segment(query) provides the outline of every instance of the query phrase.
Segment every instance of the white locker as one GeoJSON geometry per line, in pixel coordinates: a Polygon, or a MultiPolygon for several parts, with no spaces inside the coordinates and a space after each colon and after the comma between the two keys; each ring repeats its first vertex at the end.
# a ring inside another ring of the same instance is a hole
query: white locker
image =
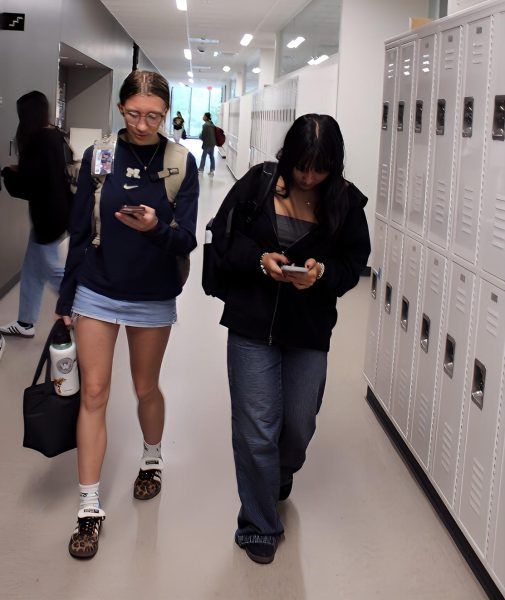
{"type": "Polygon", "coordinates": [[[412,108],[414,115],[409,181],[409,189],[407,205],[407,228],[419,235],[423,235],[426,200],[426,192],[428,183],[430,139],[432,127],[432,100],[434,77],[436,62],[436,37],[434,34],[417,40],[416,78],[416,88],[415,101],[412,108]]]}
{"type": "Polygon", "coordinates": [[[391,216],[392,221],[403,226],[405,219],[408,182],[409,149],[411,140],[412,118],[412,104],[415,52],[415,43],[411,42],[400,47],[400,56],[398,82],[398,88],[396,112],[396,146],[394,176],[393,180],[391,216]]]}
{"type": "Polygon", "coordinates": [[[389,411],[394,352],[395,329],[397,320],[398,300],[403,244],[403,234],[393,227],[389,227],[387,237],[386,266],[385,275],[382,286],[380,333],[379,337],[376,380],[375,392],[385,409],[389,411]]]}
{"type": "Polygon", "coordinates": [[[453,203],[455,183],[455,164],[459,139],[459,131],[460,115],[458,99],[460,91],[462,31],[460,26],[440,33],[439,65],[437,70],[438,89],[435,94],[436,112],[435,132],[432,137],[431,176],[431,187],[429,213],[428,238],[443,249],[448,250],[451,213],[453,203]]]}
{"type": "Polygon", "coordinates": [[[501,385],[505,344],[505,292],[481,279],[480,286],[475,346],[467,366],[466,401],[468,405],[466,417],[466,444],[464,453],[460,503],[460,520],[482,555],[486,556],[486,540],[490,503],[490,496],[493,472],[493,464],[499,414],[501,385]]]}
{"type": "Polygon", "coordinates": [[[442,332],[441,349],[438,367],[440,383],[439,402],[433,464],[433,478],[449,507],[454,507],[458,458],[460,450],[460,430],[463,418],[465,371],[466,370],[475,279],[475,275],[453,262],[448,299],[445,325],[442,332]]]}
{"type": "Polygon", "coordinates": [[[487,145],[484,186],[479,244],[480,248],[479,263],[485,271],[505,280],[505,102],[505,71],[503,64],[505,53],[505,13],[500,13],[494,17],[494,27],[492,48],[489,113],[490,121],[486,131],[487,145]]]}
{"type": "Polygon", "coordinates": [[[455,254],[475,265],[476,258],[477,233],[482,181],[482,174],[484,151],[486,106],[488,81],[491,17],[468,23],[467,30],[465,73],[462,103],[462,117],[460,123],[460,152],[457,197],[455,213],[453,248],[455,254]]]}
{"type": "Polygon", "coordinates": [[[504,446],[501,461],[501,476],[499,480],[501,484],[499,489],[495,489],[495,501],[496,505],[493,512],[493,518],[491,522],[491,526],[493,530],[492,535],[492,540],[493,544],[491,551],[490,561],[495,575],[505,590],[505,448],[504,446]]]}
{"type": "Polygon", "coordinates": [[[423,293],[423,298],[420,306],[418,343],[420,347],[418,352],[417,369],[413,399],[412,421],[410,435],[411,444],[419,459],[428,470],[431,446],[436,378],[436,372],[445,288],[446,270],[446,258],[429,249],[427,253],[423,293]]]}
{"type": "Polygon", "coordinates": [[[417,310],[422,267],[422,245],[405,235],[404,242],[404,249],[400,296],[399,301],[400,306],[396,331],[396,335],[393,386],[391,412],[392,416],[406,439],[413,368],[417,310]]]}
{"type": "Polygon", "coordinates": [[[394,48],[386,52],[384,69],[383,86],[383,99],[381,129],[379,161],[379,171],[377,188],[376,211],[377,214],[387,218],[388,214],[391,185],[392,165],[394,161],[393,149],[394,145],[396,123],[395,104],[394,106],[398,73],[398,48],[394,48]]]}
{"type": "Polygon", "coordinates": [[[383,285],[384,265],[387,231],[387,225],[384,221],[375,218],[374,237],[374,244],[371,268],[371,284],[369,304],[369,311],[364,373],[371,387],[375,387],[380,322],[381,312],[381,303],[383,295],[383,285]]]}

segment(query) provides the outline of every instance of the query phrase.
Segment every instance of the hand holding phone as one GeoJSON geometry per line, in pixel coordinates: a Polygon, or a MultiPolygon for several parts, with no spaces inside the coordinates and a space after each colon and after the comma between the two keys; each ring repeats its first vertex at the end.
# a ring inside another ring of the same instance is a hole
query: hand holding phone
{"type": "Polygon", "coordinates": [[[281,268],[282,271],[294,273],[307,273],[309,269],[305,267],[301,267],[293,265],[282,265],[281,268]]]}
{"type": "Polygon", "coordinates": [[[143,206],[133,205],[123,205],[119,211],[120,213],[128,215],[133,215],[137,214],[141,215],[145,213],[145,209],[143,206]]]}

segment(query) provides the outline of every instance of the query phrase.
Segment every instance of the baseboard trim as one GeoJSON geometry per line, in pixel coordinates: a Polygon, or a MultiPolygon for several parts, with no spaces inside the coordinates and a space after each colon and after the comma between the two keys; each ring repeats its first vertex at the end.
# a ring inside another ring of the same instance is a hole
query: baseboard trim
{"type": "Polygon", "coordinates": [[[453,517],[445,505],[432,483],[395,427],[384,409],[368,386],[366,397],[368,403],[385,431],[409,469],[411,473],[423,490],[453,539],[458,548],[485,592],[491,600],[505,600],[499,589],[481,561],[477,554],[464,535],[453,517]]]}
{"type": "Polygon", "coordinates": [[[0,288],[0,299],[4,297],[19,281],[20,279],[20,272],[19,272],[3,285],[0,288]]]}

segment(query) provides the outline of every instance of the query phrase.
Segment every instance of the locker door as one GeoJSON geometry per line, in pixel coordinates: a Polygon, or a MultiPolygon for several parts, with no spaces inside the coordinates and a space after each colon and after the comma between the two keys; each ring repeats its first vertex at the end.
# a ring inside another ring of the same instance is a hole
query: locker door
{"type": "Polygon", "coordinates": [[[500,489],[495,491],[495,498],[496,505],[491,523],[492,530],[491,534],[494,542],[491,552],[490,560],[495,574],[505,590],[505,447],[504,447],[501,461],[501,475],[500,480],[501,484],[500,489]]]}
{"type": "Polygon", "coordinates": [[[412,109],[414,114],[414,122],[412,138],[412,146],[410,162],[409,186],[407,216],[407,227],[412,231],[423,236],[428,171],[429,149],[432,126],[432,99],[436,51],[436,39],[435,34],[418,40],[416,67],[416,73],[417,91],[412,109]]]}
{"type": "Polygon", "coordinates": [[[440,382],[439,407],[433,465],[433,478],[449,506],[454,507],[456,478],[456,471],[460,449],[460,429],[463,417],[465,373],[467,360],[475,276],[470,272],[453,262],[450,284],[446,322],[442,332],[441,347],[438,369],[440,382]]]}
{"type": "Polygon", "coordinates": [[[417,345],[419,344],[415,390],[413,398],[412,424],[410,433],[411,445],[424,466],[428,471],[431,445],[437,365],[444,295],[446,272],[446,259],[434,251],[428,250],[427,255],[423,296],[420,309],[417,345]]]}
{"type": "Polygon", "coordinates": [[[397,322],[398,300],[403,243],[403,234],[392,227],[389,227],[387,236],[386,265],[385,277],[382,283],[383,288],[380,329],[377,364],[376,384],[375,388],[377,397],[381,402],[386,410],[389,411],[394,351],[395,327],[397,322]]]}
{"type": "Polygon", "coordinates": [[[456,254],[475,265],[478,221],[482,181],[482,173],[484,150],[484,138],[490,42],[490,17],[467,24],[467,34],[466,55],[462,104],[462,117],[460,121],[460,151],[458,185],[456,198],[453,249],[456,254]]]}
{"type": "Polygon", "coordinates": [[[489,109],[490,121],[486,130],[487,145],[484,188],[481,219],[480,238],[479,246],[481,253],[479,261],[483,269],[505,281],[505,124],[505,71],[503,67],[503,58],[505,54],[505,13],[500,13],[494,16],[494,27],[492,49],[489,109]]]}
{"type": "Polygon", "coordinates": [[[411,138],[413,80],[414,74],[415,43],[411,42],[400,47],[400,57],[398,83],[398,99],[396,107],[396,139],[395,162],[392,196],[391,220],[403,226],[405,220],[407,191],[408,187],[408,165],[409,149],[411,138]]]}
{"type": "Polygon", "coordinates": [[[431,178],[431,188],[429,214],[428,239],[447,250],[450,241],[449,237],[451,213],[450,212],[454,202],[455,174],[455,162],[459,139],[459,132],[460,114],[457,101],[460,91],[461,57],[461,27],[440,33],[440,43],[438,75],[438,90],[435,96],[435,131],[432,137],[432,156],[430,162],[431,178]]]}
{"type": "Polygon", "coordinates": [[[397,340],[395,346],[395,353],[393,386],[391,414],[404,436],[407,437],[407,429],[413,367],[417,309],[422,267],[422,245],[406,236],[404,242],[404,252],[399,302],[400,306],[396,331],[397,340]]]}
{"type": "Polygon", "coordinates": [[[505,293],[482,279],[480,285],[475,347],[467,366],[468,378],[465,400],[468,404],[466,432],[460,505],[460,521],[484,557],[486,553],[486,538],[490,504],[490,496],[493,472],[493,461],[499,416],[500,394],[505,344],[505,293]]]}
{"type": "Polygon", "coordinates": [[[396,116],[394,103],[396,91],[398,72],[398,48],[392,48],[386,52],[385,61],[383,83],[383,101],[380,143],[379,166],[379,172],[377,190],[376,213],[386,218],[388,215],[392,167],[394,156],[393,152],[396,127],[396,116]]]}
{"type": "Polygon", "coordinates": [[[384,265],[387,231],[387,227],[386,223],[376,218],[374,232],[374,245],[371,269],[371,284],[369,304],[369,314],[367,330],[367,340],[364,371],[366,377],[373,390],[375,384],[376,376],[377,358],[381,312],[381,303],[383,295],[383,283],[384,265]]]}

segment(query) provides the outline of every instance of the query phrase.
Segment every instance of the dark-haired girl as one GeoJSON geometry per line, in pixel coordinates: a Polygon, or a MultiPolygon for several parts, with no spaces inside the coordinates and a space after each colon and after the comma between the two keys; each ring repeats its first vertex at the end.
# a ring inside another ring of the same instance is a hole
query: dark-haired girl
{"type": "Polygon", "coordinates": [[[257,165],[233,186],[217,214],[213,228],[214,239],[224,258],[224,267],[229,273],[229,288],[221,321],[228,329],[228,369],[232,409],[232,436],[238,489],[241,502],[235,541],[255,563],[269,563],[273,560],[283,528],[276,505],[290,495],[294,475],[304,464],[307,446],[314,433],[324,391],[331,332],[337,321],[336,299],[356,285],[370,253],[369,233],[363,208],[368,199],[343,177],[344,144],[337,122],[328,115],[307,114],[297,119],[288,132],[273,169],[269,192],[263,198],[257,192],[265,186],[265,165],[257,165]],[[236,205],[231,238],[227,240],[225,233],[228,213],[236,205]],[[252,200],[257,204],[252,216],[247,207],[252,200]],[[304,271],[285,270],[294,265],[304,271]]]}
{"type": "Polygon", "coordinates": [[[81,377],[81,403],[77,432],[80,503],[76,528],[69,542],[69,554],[80,559],[96,555],[100,529],[105,513],[99,497],[99,480],[107,442],[105,414],[109,396],[114,349],[120,325],[125,325],[129,348],[131,373],[138,402],[138,414],[144,441],[138,474],[132,487],[135,499],[148,500],[160,493],[162,468],[161,443],[164,424],[164,399],[159,387],[159,373],[172,326],[176,319],[176,297],[181,293],[182,283],[177,265],[177,256],[188,254],[196,247],[195,233],[199,187],[195,158],[179,145],[176,152],[184,154],[185,174],[173,204],[169,203],[162,174],[167,139],[159,132],[170,106],[169,86],[166,80],[157,73],[134,70],[121,86],[118,108],[124,118],[125,128],[119,131],[111,173],[105,176],[99,202],[100,226],[98,243],[96,232],[95,188],[93,147],[86,149],[80,170],[73,214],[68,257],[56,312],[69,325],[74,323],[81,377]],[[122,213],[121,206],[135,205],[138,212],[122,213]]]}

